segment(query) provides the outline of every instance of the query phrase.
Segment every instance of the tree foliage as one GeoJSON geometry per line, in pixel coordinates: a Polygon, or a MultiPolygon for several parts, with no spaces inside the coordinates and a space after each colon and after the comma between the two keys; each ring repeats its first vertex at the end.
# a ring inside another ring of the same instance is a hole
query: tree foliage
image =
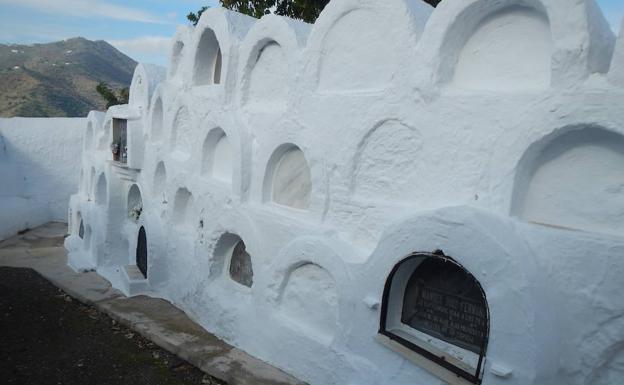
{"type": "MultiPolygon", "coordinates": [[[[266,14],[273,12],[273,13],[304,21],[310,23],[314,23],[324,8],[331,0],[220,0],[223,7],[254,17],[259,18],[266,14]]],[[[188,20],[195,26],[201,17],[202,13],[208,9],[208,7],[203,7],[196,12],[192,12],[187,15],[188,20]]],[[[421,0],[435,7],[443,0],[421,0]]]]}
{"type": "Polygon", "coordinates": [[[107,109],[112,106],[116,105],[127,104],[129,100],[129,88],[122,88],[117,91],[117,93],[112,89],[110,88],[108,84],[104,82],[100,82],[96,87],[96,91],[101,95],[103,99],[107,102],[106,107],[107,109]]]}

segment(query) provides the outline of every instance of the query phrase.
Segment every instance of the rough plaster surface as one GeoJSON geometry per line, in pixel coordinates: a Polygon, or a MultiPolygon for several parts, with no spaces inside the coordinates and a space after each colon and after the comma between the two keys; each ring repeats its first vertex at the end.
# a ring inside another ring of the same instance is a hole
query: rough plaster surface
{"type": "Polygon", "coordinates": [[[88,249],[74,226],[66,243],[73,268],[94,268],[127,294],[147,294],[172,301],[208,330],[236,346],[314,385],[384,385],[441,384],[430,372],[376,341],[382,293],[389,271],[411,252],[442,250],[471,272],[484,288],[490,312],[490,340],[483,377],[485,385],[577,385],[598,383],[621,377],[624,318],[622,296],[622,164],[624,125],[624,91],[620,85],[621,47],[592,0],[447,0],[435,9],[414,1],[332,0],[313,26],[270,15],[259,21],[220,9],[208,9],[195,29],[182,27],[176,32],[168,79],[156,86],[157,78],[142,79],[150,93],[150,112],[132,105],[109,110],[104,120],[92,122],[96,145],[82,161],[83,180],[104,181],[108,198],[91,201],[86,181],[69,204],[92,230],[88,249]],[[110,163],[106,145],[112,117],[130,118],[131,151],[137,169],[127,170],[110,163]],[[147,229],[149,279],[133,281],[122,272],[132,264],[140,225],[147,229]],[[243,240],[253,273],[252,287],[241,285],[230,277],[232,249],[243,240]],[[197,84],[193,70],[214,65],[208,52],[221,52],[221,82],[197,84]],[[135,182],[140,188],[144,208],[139,220],[130,220],[126,211],[127,192],[135,182]],[[152,121],[160,122],[156,99],[162,100],[162,135],[152,121]],[[225,135],[230,151],[217,143],[225,135]],[[231,183],[220,180],[227,170],[231,183]]]}
{"type": "Polygon", "coordinates": [[[83,150],[83,139],[92,140],[92,134],[88,135],[87,118],[52,118],[48,119],[32,118],[0,118],[0,240],[12,235],[21,230],[38,226],[51,221],[64,221],[67,217],[69,198],[75,191],[80,182],[80,160],[83,150]]]}

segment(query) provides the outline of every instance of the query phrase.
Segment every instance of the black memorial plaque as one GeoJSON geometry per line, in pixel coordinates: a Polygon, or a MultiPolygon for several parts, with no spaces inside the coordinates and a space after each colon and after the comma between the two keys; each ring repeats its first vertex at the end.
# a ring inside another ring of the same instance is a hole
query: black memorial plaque
{"type": "Polygon", "coordinates": [[[480,355],[487,334],[487,313],[485,301],[473,277],[453,263],[436,261],[432,262],[427,261],[422,264],[423,269],[418,268],[408,282],[405,295],[401,320],[404,324],[434,337],[480,355]]]}

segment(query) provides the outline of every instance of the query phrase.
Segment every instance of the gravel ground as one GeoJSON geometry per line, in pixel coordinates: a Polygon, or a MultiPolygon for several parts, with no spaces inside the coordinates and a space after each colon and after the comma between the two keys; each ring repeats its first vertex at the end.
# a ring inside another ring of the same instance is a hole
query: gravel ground
{"type": "Polygon", "coordinates": [[[31,269],[0,267],[0,384],[84,385],[125,384],[131,385],[192,384],[224,385],[226,384],[205,374],[193,366],[162,349],[93,308],[82,304],[67,295],[31,269]]]}

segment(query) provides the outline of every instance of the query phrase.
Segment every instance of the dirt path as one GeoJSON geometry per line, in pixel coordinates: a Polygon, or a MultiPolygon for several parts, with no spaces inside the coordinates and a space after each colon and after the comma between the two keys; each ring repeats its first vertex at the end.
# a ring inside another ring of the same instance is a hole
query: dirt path
{"type": "Polygon", "coordinates": [[[187,384],[225,384],[210,377],[188,363],[165,351],[91,307],[79,303],[54,286],[33,270],[29,269],[0,267],[0,384],[35,384],[50,385],[59,384],[94,385],[126,384],[130,385],[187,384]]]}

